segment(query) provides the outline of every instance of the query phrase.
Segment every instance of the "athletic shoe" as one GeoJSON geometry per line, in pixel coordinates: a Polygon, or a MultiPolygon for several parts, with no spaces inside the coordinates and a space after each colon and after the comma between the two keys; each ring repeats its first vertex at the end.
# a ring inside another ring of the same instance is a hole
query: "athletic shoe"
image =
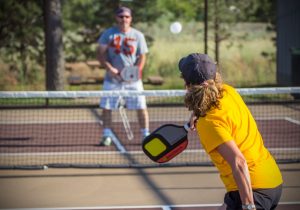
{"type": "Polygon", "coordinates": [[[100,146],[110,146],[112,143],[112,138],[109,136],[104,136],[102,139],[101,143],[100,141],[100,146]]]}

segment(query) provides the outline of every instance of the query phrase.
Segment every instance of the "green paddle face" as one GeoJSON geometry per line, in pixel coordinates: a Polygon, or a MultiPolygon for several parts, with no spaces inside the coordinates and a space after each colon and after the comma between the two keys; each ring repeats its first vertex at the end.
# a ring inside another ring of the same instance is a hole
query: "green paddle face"
{"type": "Polygon", "coordinates": [[[147,152],[148,151],[151,156],[156,157],[161,154],[165,151],[166,151],[167,147],[160,138],[154,137],[154,138],[150,140],[150,141],[145,144],[145,148],[147,152]]]}

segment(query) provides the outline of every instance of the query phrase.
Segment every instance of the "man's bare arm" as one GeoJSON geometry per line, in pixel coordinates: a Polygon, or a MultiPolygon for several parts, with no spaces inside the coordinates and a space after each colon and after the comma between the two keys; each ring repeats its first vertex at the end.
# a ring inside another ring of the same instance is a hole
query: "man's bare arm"
{"type": "Polygon", "coordinates": [[[97,49],[97,58],[101,65],[113,76],[115,76],[119,74],[119,71],[110,64],[107,60],[107,56],[106,54],[108,47],[107,45],[99,45],[97,49]]]}
{"type": "Polygon", "coordinates": [[[250,176],[247,163],[243,155],[233,140],[226,142],[217,147],[217,150],[221,155],[229,164],[230,165],[232,170],[233,176],[238,187],[240,196],[243,205],[244,204],[252,204],[254,203],[252,190],[250,176]]]}
{"type": "Polygon", "coordinates": [[[142,74],[146,61],[146,54],[141,54],[143,55],[140,55],[137,61],[136,66],[138,67],[139,71],[139,76],[140,80],[142,78],[142,74]]]}

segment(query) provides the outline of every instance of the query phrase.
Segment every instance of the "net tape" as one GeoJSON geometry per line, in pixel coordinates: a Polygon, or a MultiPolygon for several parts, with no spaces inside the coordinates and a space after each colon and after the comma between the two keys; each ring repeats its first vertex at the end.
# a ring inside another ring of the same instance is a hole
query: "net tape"
{"type": "MultiPolygon", "coordinates": [[[[184,96],[186,92],[185,90],[156,90],[134,91],[129,91],[124,90],[120,91],[0,91],[0,98],[72,98],[91,97],[120,96],[118,95],[125,96],[142,96],[140,95],[149,96],[160,96],[164,97],[171,96],[184,96]]],[[[300,94],[300,87],[271,87],[269,88],[237,88],[237,91],[242,95],[251,95],[272,94],[300,94]]]]}

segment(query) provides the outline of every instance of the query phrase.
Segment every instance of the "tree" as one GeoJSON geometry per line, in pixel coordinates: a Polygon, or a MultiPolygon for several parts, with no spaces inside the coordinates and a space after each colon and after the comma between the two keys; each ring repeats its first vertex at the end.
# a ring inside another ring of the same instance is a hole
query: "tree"
{"type": "Polygon", "coordinates": [[[13,0],[9,1],[1,0],[0,7],[0,47],[1,59],[7,63],[9,63],[10,68],[9,71],[17,76],[18,83],[26,84],[36,80],[37,71],[39,71],[36,64],[38,63],[42,63],[44,59],[44,52],[43,41],[44,37],[43,28],[43,17],[41,8],[42,0],[13,0]]]}
{"type": "Polygon", "coordinates": [[[63,36],[62,25],[61,8],[61,4],[60,0],[46,0],[44,6],[45,28],[45,43],[46,49],[45,47],[46,61],[46,90],[63,90],[64,86],[64,67],[63,44],[63,36]]]}
{"type": "Polygon", "coordinates": [[[160,7],[163,12],[164,13],[168,13],[167,12],[172,14],[174,20],[177,19],[181,19],[186,21],[197,20],[202,20],[204,12],[203,13],[204,6],[203,1],[195,0],[165,0],[161,1],[162,0],[158,1],[158,3],[159,9],[160,7]]]}
{"type": "Polygon", "coordinates": [[[269,26],[266,30],[275,30],[274,24],[275,18],[274,10],[275,5],[275,1],[269,0],[260,0],[262,1],[254,0],[215,0],[209,2],[209,10],[210,12],[209,19],[212,23],[211,29],[213,27],[214,34],[214,38],[215,48],[214,46],[215,59],[218,63],[220,55],[220,48],[221,42],[231,37],[231,33],[233,26],[240,22],[268,22],[269,26]]]}
{"type": "MultiPolygon", "coordinates": [[[[168,21],[173,21],[179,18],[184,21],[202,21],[204,17],[204,0],[125,0],[74,0],[70,1],[62,0],[0,0],[0,50],[1,60],[9,65],[9,73],[13,72],[13,75],[17,75],[18,82],[24,84],[30,84],[44,79],[36,75],[43,75],[42,71],[45,64],[45,53],[47,56],[47,62],[46,66],[48,79],[46,83],[47,89],[62,89],[63,60],[72,61],[95,59],[95,47],[97,39],[104,29],[110,26],[114,23],[114,12],[117,7],[122,5],[132,8],[134,17],[134,24],[142,22],[150,25],[163,15],[167,14],[168,21]],[[53,27],[57,27],[59,34],[53,33],[53,27]],[[48,70],[51,68],[56,69],[51,76],[48,70]],[[52,2],[56,7],[51,9],[52,2]],[[50,21],[46,26],[44,21],[50,21]],[[45,32],[50,34],[45,37],[45,32]],[[63,26],[64,34],[62,31],[63,26]]],[[[270,22],[269,29],[274,31],[275,12],[274,7],[276,1],[270,0],[217,0],[213,1],[208,1],[208,12],[209,30],[214,29],[215,33],[210,35],[208,39],[215,40],[215,56],[217,61],[219,56],[219,47],[224,39],[228,39],[231,35],[232,26],[241,21],[264,22],[270,22]],[[214,2],[217,2],[217,7],[214,6],[214,2]]],[[[148,44],[153,39],[150,34],[145,34],[148,44]]],[[[6,74],[1,71],[0,76],[6,74]]]]}

